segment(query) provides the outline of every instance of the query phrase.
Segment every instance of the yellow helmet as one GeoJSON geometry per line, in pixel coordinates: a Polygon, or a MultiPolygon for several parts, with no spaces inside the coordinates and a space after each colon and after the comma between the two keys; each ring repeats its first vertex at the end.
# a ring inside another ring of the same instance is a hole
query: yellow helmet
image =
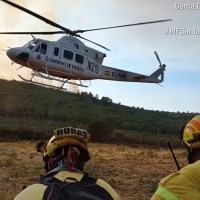
{"type": "Polygon", "coordinates": [[[182,135],[183,142],[188,146],[186,147],[196,148],[200,148],[200,115],[198,115],[194,117],[185,125],[183,132],[183,137],[182,135]]]}
{"type": "Polygon", "coordinates": [[[46,148],[43,155],[44,160],[46,160],[49,156],[53,156],[55,155],[55,151],[56,149],[70,145],[78,146],[79,147],[85,151],[87,155],[86,156],[86,161],[90,159],[90,152],[89,154],[87,143],[88,143],[90,138],[90,134],[86,131],[81,129],[70,127],[64,127],[66,128],[61,128],[53,131],[54,134],[50,139],[46,146],[46,148]]]}

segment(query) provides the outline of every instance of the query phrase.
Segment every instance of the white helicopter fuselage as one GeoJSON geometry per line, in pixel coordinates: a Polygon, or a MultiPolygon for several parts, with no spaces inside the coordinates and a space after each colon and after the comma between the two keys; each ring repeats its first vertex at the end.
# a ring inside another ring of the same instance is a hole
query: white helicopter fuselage
{"type": "Polygon", "coordinates": [[[105,54],[97,50],[88,47],[78,39],[74,37],[68,36],[63,36],[57,41],[50,41],[39,39],[34,39],[32,40],[22,47],[12,48],[7,51],[8,57],[14,62],[26,67],[30,68],[35,71],[45,74],[47,76],[51,76],[65,79],[70,80],[87,80],[100,79],[120,81],[136,82],[159,83],[163,81],[163,72],[165,69],[165,65],[163,65],[150,76],[139,74],[102,65],[105,54]],[[157,78],[161,75],[161,79],[157,78]]]}
{"type": "Polygon", "coordinates": [[[44,73],[46,73],[45,69],[47,69],[49,74],[58,77],[72,79],[86,79],[86,80],[99,78],[101,75],[101,64],[105,56],[106,55],[98,51],[85,46],[82,42],[82,45],[79,40],[73,37],[67,36],[62,37],[62,38],[55,42],[38,39],[33,40],[28,43],[23,47],[13,48],[7,52],[9,58],[10,51],[14,51],[13,55],[11,59],[15,62],[22,65],[44,73]],[[19,55],[23,52],[29,55],[27,60],[23,60],[23,54],[21,59],[19,55]],[[92,59],[96,56],[96,60],[92,59]]]}
{"type": "Polygon", "coordinates": [[[90,29],[85,29],[71,30],[36,13],[24,7],[7,0],[0,0],[5,3],[41,20],[42,21],[56,28],[60,29],[60,31],[36,31],[4,32],[0,32],[0,34],[25,34],[44,35],[48,34],[52,35],[55,34],[64,34],[70,36],[64,36],[56,41],[48,41],[40,39],[34,39],[22,47],[14,48],[10,48],[7,52],[8,57],[14,62],[33,70],[31,79],[27,80],[19,75],[19,77],[26,81],[38,84],[40,83],[32,80],[35,76],[39,76],[39,77],[62,82],[61,90],[63,87],[66,82],[67,83],[88,87],[82,83],[82,81],[86,82],[87,80],[100,79],[119,81],[134,82],[161,83],[164,79],[164,73],[166,65],[162,64],[156,51],[154,52],[159,63],[159,68],[150,75],[149,76],[102,65],[105,54],[92,48],[88,47],[80,40],[78,38],[88,41],[98,46],[107,50],[109,49],[97,43],[82,37],[79,33],[109,29],[126,27],[150,24],[172,21],[172,19],[168,19],[144,22],[122,25],[98,28],[90,29]],[[80,84],[77,84],[68,80],[79,80],[80,84]]]}

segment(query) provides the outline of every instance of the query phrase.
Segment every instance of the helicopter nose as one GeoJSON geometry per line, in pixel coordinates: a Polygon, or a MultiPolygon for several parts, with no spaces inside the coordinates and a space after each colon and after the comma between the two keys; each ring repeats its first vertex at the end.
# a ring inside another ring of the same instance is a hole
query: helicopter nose
{"type": "Polygon", "coordinates": [[[17,53],[15,48],[10,48],[6,53],[9,58],[14,61],[16,58],[17,53]]]}
{"type": "Polygon", "coordinates": [[[23,48],[19,47],[20,48],[12,48],[7,51],[7,56],[13,61],[18,63],[22,62],[26,62],[27,61],[29,57],[29,53],[26,52],[26,50],[25,52],[23,48]]]}

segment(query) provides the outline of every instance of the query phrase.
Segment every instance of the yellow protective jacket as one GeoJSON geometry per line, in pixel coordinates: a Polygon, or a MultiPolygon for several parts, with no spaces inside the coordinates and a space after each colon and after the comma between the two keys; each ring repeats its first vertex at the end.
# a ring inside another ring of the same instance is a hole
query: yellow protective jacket
{"type": "Polygon", "coordinates": [[[200,161],[196,161],[196,162],[187,166],[182,168],[181,170],[166,177],[159,182],[158,188],[157,190],[150,200],[199,200],[200,198],[200,161]]]}
{"type": "MultiPolygon", "coordinates": [[[[47,186],[42,184],[37,184],[39,183],[29,186],[19,193],[14,199],[15,200],[42,200],[44,192],[47,186]]],[[[72,179],[66,179],[69,178],[74,178],[78,181],[80,181],[82,179],[83,175],[82,173],[76,172],[63,171],[59,171],[56,175],[54,175],[56,178],[62,181],[67,180],[65,181],[72,182],[72,179]]],[[[104,181],[98,178],[96,184],[103,188],[107,190],[110,195],[112,196],[114,200],[121,200],[121,198],[109,184],[104,181]]]]}

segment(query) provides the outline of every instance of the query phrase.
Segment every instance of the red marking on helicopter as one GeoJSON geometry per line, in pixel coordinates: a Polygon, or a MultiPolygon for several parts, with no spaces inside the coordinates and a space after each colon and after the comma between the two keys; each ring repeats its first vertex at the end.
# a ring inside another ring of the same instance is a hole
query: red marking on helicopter
{"type": "Polygon", "coordinates": [[[36,58],[40,60],[41,60],[42,57],[39,53],[36,58]]]}
{"type": "Polygon", "coordinates": [[[147,77],[145,76],[139,76],[137,77],[133,77],[133,79],[140,81],[138,80],[143,80],[147,77]]]}

